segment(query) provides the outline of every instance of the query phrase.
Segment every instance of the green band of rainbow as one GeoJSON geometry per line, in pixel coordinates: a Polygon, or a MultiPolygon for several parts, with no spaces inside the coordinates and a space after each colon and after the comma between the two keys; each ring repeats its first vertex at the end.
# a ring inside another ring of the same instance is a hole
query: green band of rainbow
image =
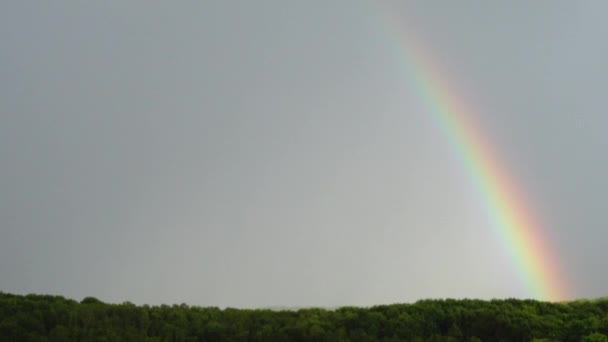
{"type": "Polygon", "coordinates": [[[499,162],[498,154],[493,149],[489,139],[484,136],[472,116],[473,111],[461,102],[440,72],[438,67],[417,41],[398,30],[397,39],[400,44],[401,53],[405,59],[409,77],[412,81],[440,127],[448,138],[454,150],[463,161],[484,203],[492,222],[505,245],[529,293],[533,298],[545,300],[563,300],[568,298],[565,283],[560,277],[557,266],[557,260],[543,237],[545,233],[530,212],[529,207],[508,174],[508,169],[499,162]]]}

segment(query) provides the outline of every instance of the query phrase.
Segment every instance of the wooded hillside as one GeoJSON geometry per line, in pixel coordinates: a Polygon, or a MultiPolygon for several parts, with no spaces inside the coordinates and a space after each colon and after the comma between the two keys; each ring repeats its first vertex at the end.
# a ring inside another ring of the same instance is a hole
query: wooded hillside
{"type": "Polygon", "coordinates": [[[290,311],[223,309],[182,305],[138,306],[130,303],[107,304],[89,296],[80,302],[57,296],[39,295],[16,295],[0,293],[0,340],[15,341],[190,341],[533,341],[608,341],[608,299],[562,303],[550,303],[531,300],[424,300],[411,304],[384,305],[367,308],[347,307],[331,310],[313,308],[290,311]]]}

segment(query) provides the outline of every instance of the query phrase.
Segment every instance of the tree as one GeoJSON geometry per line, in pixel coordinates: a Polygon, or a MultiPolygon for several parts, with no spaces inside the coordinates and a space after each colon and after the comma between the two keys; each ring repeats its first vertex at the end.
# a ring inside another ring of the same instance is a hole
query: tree
{"type": "Polygon", "coordinates": [[[593,333],[583,337],[581,340],[581,342],[608,342],[608,338],[606,335],[599,333],[593,333]]]}

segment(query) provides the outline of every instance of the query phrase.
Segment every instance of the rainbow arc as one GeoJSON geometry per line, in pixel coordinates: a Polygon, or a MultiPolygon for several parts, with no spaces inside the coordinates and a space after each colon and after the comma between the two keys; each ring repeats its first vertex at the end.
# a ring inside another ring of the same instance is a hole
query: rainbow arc
{"type": "Polygon", "coordinates": [[[510,176],[508,169],[501,161],[491,142],[480,128],[473,115],[474,111],[463,103],[447,82],[439,67],[419,42],[399,31],[401,52],[405,58],[408,68],[408,75],[413,81],[421,97],[453,147],[454,152],[458,154],[483,200],[486,209],[493,224],[504,243],[530,295],[535,298],[545,300],[562,300],[569,298],[565,282],[561,277],[558,267],[557,258],[544,237],[546,233],[526,203],[525,198],[510,176]]]}

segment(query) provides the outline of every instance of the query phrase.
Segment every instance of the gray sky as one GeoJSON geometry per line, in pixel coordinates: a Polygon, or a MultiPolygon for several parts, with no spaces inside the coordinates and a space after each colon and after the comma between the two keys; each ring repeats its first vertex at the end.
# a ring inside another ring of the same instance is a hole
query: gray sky
{"type": "Polygon", "coordinates": [[[112,302],[175,303],[245,307],[367,305],[441,297],[525,297],[528,293],[505,247],[484,212],[483,200],[408,77],[398,35],[387,22],[391,17],[428,47],[464,101],[470,104],[548,233],[574,297],[608,296],[606,206],[608,163],[608,117],[604,112],[608,86],[607,3],[603,1],[514,1],[505,2],[467,1],[276,1],[154,1],[54,2],[2,1],[0,14],[0,292],[59,294],[78,299],[90,295],[112,302]]]}

